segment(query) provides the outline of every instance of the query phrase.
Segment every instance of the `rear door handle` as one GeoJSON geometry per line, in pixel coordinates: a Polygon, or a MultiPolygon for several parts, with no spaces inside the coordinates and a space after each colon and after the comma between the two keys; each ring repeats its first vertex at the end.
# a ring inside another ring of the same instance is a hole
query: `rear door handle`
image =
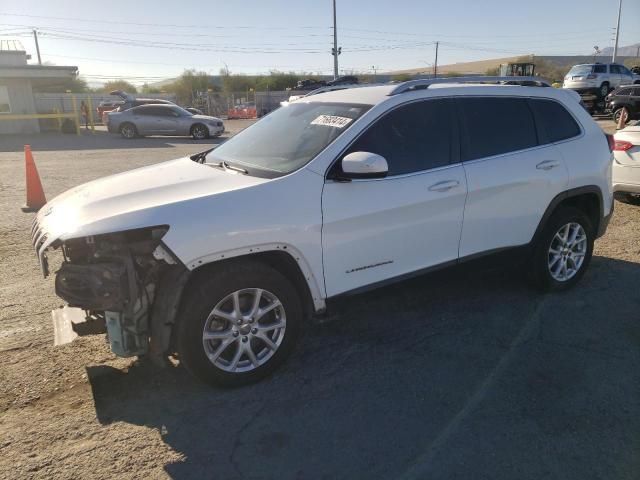
{"type": "Polygon", "coordinates": [[[455,180],[448,180],[444,181],[438,182],[432,185],[428,188],[429,191],[444,192],[456,187],[460,185],[459,181],[455,180]]]}
{"type": "Polygon", "coordinates": [[[561,165],[558,161],[551,160],[547,160],[542,162],[541,162],[536,165],[536,168],[540,170],[550,170],[561,165]]]}

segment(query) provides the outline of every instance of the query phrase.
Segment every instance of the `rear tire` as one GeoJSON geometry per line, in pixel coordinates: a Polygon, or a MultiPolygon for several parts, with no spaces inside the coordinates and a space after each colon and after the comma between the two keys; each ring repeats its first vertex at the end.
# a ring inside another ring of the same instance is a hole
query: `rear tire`
{"type": "Polygon", "coordinates": [[[605,98],[608,94],[610,90],[609,83],[606,82],[602,84],[599,90],[600,96],[601,98],[605,98]]]}
{"type": "Polygon", "coordinates": [[[529,268],[532,282],[538,289],[547,292],[567,290],[575,285],[583,276],[591,260],[595,236],[594,228],[588,217],[583,211],[573,207],[560,207],[549,219],[535,245],[529,268]]]}
{"type": "Polygon", "coordinates": [[[184,298],[178,319],[176,343],[180,361],[191,374],[206,383],[217,386],[232,387],[254,383],[268,376],[282,364],[291,353],[300,335],[303,318],[303,309],[298,293],[289,280],[276,270],[260,262],[243,261],[236,263],[224,264],[201,273],[184,298]],[[255,298],[260,291],[257,307],[255,298]]]}
{"type": "Polygon", "coordinates": [[[616,194],[615,198],[619,201],[628,204],[636,206],[640,206],[640,195],[625,193],[618,193],[620,194],[616,194]]]}

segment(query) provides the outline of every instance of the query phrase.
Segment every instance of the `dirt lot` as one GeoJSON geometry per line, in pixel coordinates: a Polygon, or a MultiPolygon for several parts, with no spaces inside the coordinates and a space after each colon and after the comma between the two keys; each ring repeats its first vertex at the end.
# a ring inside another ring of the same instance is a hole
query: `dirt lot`
{"type": "MultiPolygon", "coordinates": [[[[275,377],[251,387],[229,391],[206,388],[192,381],[179,367],[159,370],[113,356],[103,337],[86,337],[63,347],[53,348],[50,311],[62,302],[53,295],[53,279],[42,280],[27,232],[33,217],[19,210],[24,200],[22,143],[31,143],[48,198],[75,185],[101,176],[201,151],[214,142],[156,138],[127,141],[100,132],[94,136],[0,137],[0,478],[209,478],[216,479],[261,478],[298,479],[316,478],[639,479],[640,470],[640,208],[619,203],[607,234],[597,242],[592,264],[580,287],[561,295],[541,296],[528,288],[516,270],[460,268],[414,280],[349,300],[332,322],[310,326],[297,352],[275,377]]],[[[232,134],[247,123],[227,122],[232,134]]],[[[611,122],[601,122],[610,131],[611,122]]]]}

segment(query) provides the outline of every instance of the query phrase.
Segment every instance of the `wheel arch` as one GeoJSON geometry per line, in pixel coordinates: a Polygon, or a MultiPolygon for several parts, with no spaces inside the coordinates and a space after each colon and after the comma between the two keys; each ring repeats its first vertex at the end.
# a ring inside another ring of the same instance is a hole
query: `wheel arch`
{"type": "Polygon", "coordinates": [[[604,214],[604,208],[602,191],[597,185],[590,185],[569,190],[561,193],[555,197],[548,206],[534,234],[531,244],[535,245],[550,217],[560,208],[564,206],[572,206],[578,208],[586,213],[591,221],[597,236],[600,236],[600,230],[604,214]]]}
{"type": "Polygon", "coordinates": [[[319,313],[325,310],[325,300],[318,281],[307,261],[300,251],[291,245],[283,243],[274,243],[245,247],[194,260],[185,264],[191,271],[192,278],[202,274],[210,269],[234,262],[240,262],[255,261],[267,264],[291,280],[300,295],[305,308],[305,313],[319,313]]]}

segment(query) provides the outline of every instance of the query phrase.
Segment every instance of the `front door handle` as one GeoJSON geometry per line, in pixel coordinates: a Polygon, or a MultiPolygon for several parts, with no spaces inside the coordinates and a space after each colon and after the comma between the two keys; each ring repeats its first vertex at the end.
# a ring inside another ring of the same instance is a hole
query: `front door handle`
{"type": "Polygon", "coordinates": [[[428,188],[429,191],[444,192],[456,187],[460,185],[459,181],[455,180],[448,180],[444,181],[438,182],[432,185],[428,188]]]}
{"type": "Polygon", "coordinates": [[[541,162],[536,165],[536,168],[540,170],[550,170],[561,165],[558,161],[551,160],[547,160],[542,162],[541,162]]]}

